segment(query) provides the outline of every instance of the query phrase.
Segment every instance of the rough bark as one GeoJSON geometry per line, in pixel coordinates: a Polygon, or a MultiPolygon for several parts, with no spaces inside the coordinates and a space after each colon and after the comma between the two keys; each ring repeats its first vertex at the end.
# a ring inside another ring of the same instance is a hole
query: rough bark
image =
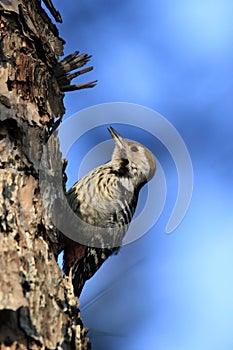
{"type": "MultiPolygon", "coordinates": [[[[64,277],[56,261],[57,252],[61,249],[56,229],[46,214],[41,196],[39,182],[39,167],[43,147],[51,134],[60,122],[64,112],[63,99],[65,91],[95,86],[95,82],[79,85],[71,85],[71,79],[92,69],[91,67],[68,74],[73,70],[83,66],[89,59],[89,55],[79,55],[77,51],[59,62],[59,57],[62,53],[64,41],[58,36],[58,31],[42,8],[39,0],[5,0],[0,3],[0,157],[0,349],[89,349],[90,345],[77,308],[78,302],[74,295],[70,278],[64,277]]],[[[62,167],[63,163],[59,148],[59,142],[55,136],[52,147],[54,166],[62,167]]],[[[51,1],[47,0],[46,4],[57,21],[61,21],[60,15],[53,7],[51,1]]]]}

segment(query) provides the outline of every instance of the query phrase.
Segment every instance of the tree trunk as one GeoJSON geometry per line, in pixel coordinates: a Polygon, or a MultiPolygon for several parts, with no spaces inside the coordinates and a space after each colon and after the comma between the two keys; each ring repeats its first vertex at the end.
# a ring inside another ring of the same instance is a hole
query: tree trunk
{"type": "MultiPolygon", "coordinates": [[[[67,73],[85,64],[90,58],[86,55],[80,55],[76,52],[59,62],[58,58],[62,53],[64,42],[59,38],[57,29],[41,7],[39,0],[8,0],[0,2],[0,33],[1,39],[0,46],[0,349],[90,349],[90,345],[77,308],[78,302],[73,293],[71,279],[63,276],[55,259],[61,247],[56,229],[45,212],[39,186],[39,173],[40,161],[44,145],[61,120],[64,113],[63,99],[65,91],[94,86],[95,82],[79,85],[70,85],[71,79],[92,69],[92,66],[72,74],[67,73]]],[[[62,159],[59,149],[59,143],[55,136],[53,143],[54,166],[62,166],[62,159]]],[[[61,21],[60,15],[54,8],[50,0],[44,2],[57,21],[61,21]]]]}

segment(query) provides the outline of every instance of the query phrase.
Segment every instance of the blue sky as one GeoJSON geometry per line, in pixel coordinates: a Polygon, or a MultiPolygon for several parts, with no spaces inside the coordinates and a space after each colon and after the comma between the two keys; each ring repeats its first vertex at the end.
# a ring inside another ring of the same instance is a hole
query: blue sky
{"type": "MultiPolygon", "coordinates": [[[[62,15],[64,24],[59,25],[60,35],[67,41],[65,53],[69,54],[77,49],[93,55],[91,62],[94,66],[94,71],[80,78],[77,82],[98,79],[99,83],[94,89],[65,94],[66,118],[84,108],[106,102],[129,102],[143,105],[159,112],[174,125],[184,140],[191,156],[194,172],[194,190],[189,210],[179,227],[170,236],[163,233],[171,210],[177,183],[177,176],[171,161],[162,148],[158,147],[156,157],[161,161],[168,183],[168,196],[164,211],[155,226],[142,238],[131,244],[123,247],[119,255],[110,259],[86,285],[80,301],[83,318],[90,331],[94,350],[139,350],[143,349],[154,350],[232,350],[233,344],[232,328],[233,324],[233,214],[233,143],[232,139],[233,129],[233,81],[232,77],[233,65],[233,2],[225,0],[183,0],[112,1],[57,1],[53,1],[62,15]]],[[[68,167],[69,187],[77,178],[80,159],[95,144],[109,138],[103,126],[90,140],[86,137],[77,144],[68,156],[70,162],[68,167]]]]}

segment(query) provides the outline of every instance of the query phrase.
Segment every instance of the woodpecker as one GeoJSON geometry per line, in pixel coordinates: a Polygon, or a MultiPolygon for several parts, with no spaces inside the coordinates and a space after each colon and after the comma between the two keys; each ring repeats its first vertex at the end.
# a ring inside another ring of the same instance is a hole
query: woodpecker
{"type": "MultiPolygon", "coordinates": [[[[94,237],[96,227],[102,228],[103,235],[99,234],[95,237],[95,246],[91,245],[84,245],[71,240],[68,240],[64,249],[63,262],[63,267],[65,274],[69,274],[71,268],[72,270],[72,280],[74,288],[74,293],[79,296],[86,281],[91,278],[109,256],[116,254],[119,250],[136,208],[140,189],[154,176],[156,168],[155,158],[151,152],[144,146],[137,142],[131,141],[123,138],[112,126],[108,128],[115,145],[111,161],[92,170],[86,175],[73,185],[67,193],[67,200],[73,211],[86,223],[93,227],[93,235],[94,237]]],[[[81,226],[76,230],[82,230],[81,226]]]]}

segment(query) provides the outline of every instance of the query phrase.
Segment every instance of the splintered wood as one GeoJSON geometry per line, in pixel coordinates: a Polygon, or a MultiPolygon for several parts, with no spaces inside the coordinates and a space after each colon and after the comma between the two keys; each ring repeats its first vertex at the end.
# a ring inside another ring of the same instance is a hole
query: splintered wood
{"type": "MultiPolygon", "coordinates": [[[[71,280],[63,279],[62,273],[56,261],[57,255],[61,249],[58,233],[46,212],[41,196],[39,174],[41,155],[49,137],[59,124],[65,110],[63,103],[64,91],[80,89],[80,85],[70,85],[72,79],[91,70],[92,66],[70,74],[74,70],[83,66],[89,61],[90,56],[86,54],[80,55],[76,52],[59,62],[59,58],[63,53],[63,40],[59,37],[57,29],[41,6],[38,0],[9,0],[0,2],[0,37],[1,41],[0,56],[0,349],[16,350],[57,349],[68,349],[86,350],[91,348],[77,308],[79,302],[73,293],[71,280]]],[[[64,188],[64,163],[59,148],[59,142],[55,134],[51,150],[53,154],[53,167],[61,169],[61,180],[64,188]]],[[[57,21],[61,21],[60,15],[50,0],[44,2],[57,21]]],[[[94,86],[95,82],[84,84],[83,88],[94,86]]],[[[51,199],[52,193],[48,191],[51,199]]]]}

